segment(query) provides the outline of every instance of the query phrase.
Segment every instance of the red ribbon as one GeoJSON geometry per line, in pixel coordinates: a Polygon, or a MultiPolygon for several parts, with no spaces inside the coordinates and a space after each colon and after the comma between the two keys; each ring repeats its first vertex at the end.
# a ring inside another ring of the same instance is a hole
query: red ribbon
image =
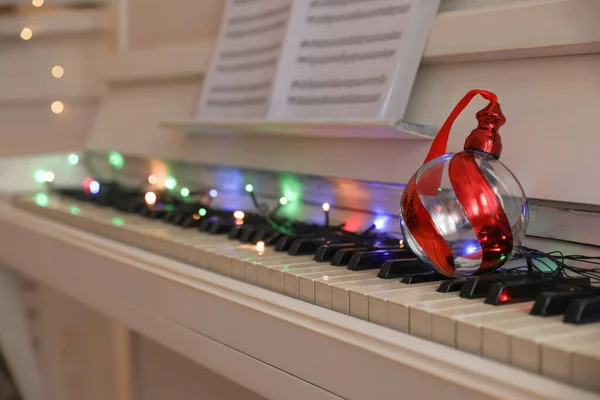
{"type": "Polygon", "coordinates": [[[451,128],[456,119],[460,114],[477,94],[481,95],[484,98],[491,102],[497,102],[498,100],[497,96],[492,92],[476,89],[470,91],[460,100],[452,111],[434,139],[424,163],[429,161],[446,153],[447,144],[451,128]]]}

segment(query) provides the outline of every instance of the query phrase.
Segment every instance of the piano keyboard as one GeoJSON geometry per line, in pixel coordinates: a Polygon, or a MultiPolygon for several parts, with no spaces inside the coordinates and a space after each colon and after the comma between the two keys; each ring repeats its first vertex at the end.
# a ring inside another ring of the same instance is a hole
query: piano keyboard
{"type": "MultiPolygon", "coordinates": [[[[44,194],[15,198],[15,204],[19,207],[78,228],[129,244],[291,297],[380,325],[530,371],[583,388],[599,391],[600,350],[600,294],[594,288],[564,287],[564,282],[533,282],[517,278],[502,278],[502,292],[493,294],[498,287],[498,276],[482,278],[477,286],[468,280],[449,281],[433,272],[424,271],[388,279],[380,278],[385,265],[406,263],[414,268],[411,258],[382,261],[382,252],[360,252],[367,260],[376,259],[380,261],[376,268],[367,263],[365,269],[352,270],[328,261],[314,261],[319,257],[333,261],[339,251],[349,251],[341,245],[334,254],[326,254],[325,248],[317,246],[322,240],[308,239],[297,245],[287,244],[288,252],[276,251],[276,245],[266,246],[239,242],[234,234],[213,234],[164,222],[162,218],[146,218],[136,213],[128,213],[61,195],[44,194]],[[536,301],[540,291],[554,293],[536,301]],[[532,308],[540,315],[540,308],[547,316],[532,315],[532,308]],[[437,291],[440,285],[453,291],[437,291]],[[493,306],[494,299],[506,304],[493,306]],[[531,290],[534,295],[524,294],[523,289],[531,290]],[[564,323],[565,318],[579,323],[564,323]],[[294,251],[302,255],[288,255],[294,251]]],[[[355,267],[361,265],[357,257],[352,257],[355,267]]],[[[392,246],[392,251],[401,251],[401,246],[392,246]]]]}

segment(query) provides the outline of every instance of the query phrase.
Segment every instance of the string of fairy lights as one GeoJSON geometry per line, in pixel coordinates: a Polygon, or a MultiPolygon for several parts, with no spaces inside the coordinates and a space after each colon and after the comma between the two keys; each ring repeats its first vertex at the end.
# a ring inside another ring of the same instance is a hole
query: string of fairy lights
{"type": "MultiPolygon", "coordinates": [[[[168,175],[161,180],[156,174],[150,174],[145,182],[150,185],[144,194],[144,200],[148,206],[156,206],[159,201],[159,195],[156,193],[164,188],[172,193],[179,189],[179,194],[184,200],[188,200],[193,196],[204,193],[208,195],[203,198],[203,203],[210,205],[213,200],[218,197],[219,192],[215,187],[205,191],[193,190],[185,186],[178,188],[179,183],[174,176],[168,175]]],[[[274,218],[281,208],[289,204],[290,200],[285,196],[280,197],[276,205],[271,211],[266,204],[259,203],[253,185],[249,183],[244,186],[245,192],[249,195],[258,213],[268,218],[274,218]]],[[[56,177],[54,172],[43,169],[39,169],[34,172],[34,180],[41,184],[52,184],[56,177]]],[[[108,154],[108,162],[111,166],[114,173],[120,170],[126,165],[123,155],[115,151],[113,151],[108,154]]],[[[101,183],[90,177],[86,177],[83,181],[83,185],[84,191],[94,195],[98,194],[101,189],[101,183]]],[[[331,205],[326,202],[322,204],[325,226],[330,226],[330,213],[331,205]]],[[[241,210],[237,210],[232,213],[236,223],[242,224],[246,214],[241,210]]],[[[79,155],[72,153],[67,156],[67,162],[72,166],[78,165],[80,161],[79,155]]],[[[205,216],[208,211],[204,208],[199,208],[197,214],[199,218],[205,216]]],[[[48,200],[44,193],[40,194],[44,197],[46,197],[40,201],[45,204],[48,200]]],[[[118,177],[113,174],[113,180],[116,181],[118,177]]]]}
{"type": "MultiPolygon", "coordinates": [[[[64,77],[65,71],[63,66],[57,64],[51,67],[50,70],[51,75],[56,79],[60,79],[64,77]]],[[[65,109],[64,103],[60,100],[53,100],[50,104],[51,111],[55,114],[61,114],[65,109]]],[[[31,40],[34,36],[34,32],[30,26],[24,26],[20,33],[20,38],[25,41],[31,40]]],[[[44,4],[44,0],[32,0],[32,5],[37,8],[41,8],[44,4]]]]}

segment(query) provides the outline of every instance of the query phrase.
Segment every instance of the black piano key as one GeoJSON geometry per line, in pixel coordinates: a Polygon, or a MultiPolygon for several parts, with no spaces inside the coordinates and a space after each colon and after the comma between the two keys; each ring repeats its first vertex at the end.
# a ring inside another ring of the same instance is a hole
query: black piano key
{"type": "Polygon", "coordinates": [[[122,211],[124,211],[130,213],[139,214],[147,207],[146,203],[142,201],[136,201],[129,204],[128,204],[126,209],[122,211]]]}
{"type": "Polygon", "coordinates": [[[218,219],[211,224],[209,228],[208,233],[213,234],[224,234],[229,232],[233,226],[234,224],[231,222],[226,220],[220,219],[218,219]]]}
{"type": "Polygon", "coordinates": [[[314,238],[310,239],[297,239],[293,242],[288,251],[288,254],[292,256],[308,255],[315,254],[319,247],[323,244],[327,242],[327,238],[314,238]]]}
{"type": "Polygon", "coordinates": [[[497,283],[490,289],[486,298],[485,303],[495,305],[503,305],[534,300],[540,293],[547,291],[566,291],[573,290],[584,285],[589,285],[589,278],[584,278],[570,279],[568,282],[563,279],[551,278],[545,278],[528,281],[517,281],[497,283]]]}
{"type": "Polygon", "coordinates": [[[201,221],[201,217],[197,214],[191,214],[193,215],[189,215],[183,220],[182,225],[185,228],[197,227],[200,225],[201,221]]]}
{"type": "Polygon", "coordinates": [[[266,246],[274,246],[277,244],[278,240],[285,236],[283,233],[279,232],[275,232],[270,235],[266,236],[263,240],[264,241],[266,246]]]}
{"type": "Polygon", "coordinates": [[[559,292],[545,292],[538,295],[530,312],[532,315],[543,316],[554,316],[564,314],[569,304],[574,300],[579,298],[592,297],[595,295],[600,295],[600,289],[596,288],[591,289],[577,289],[569,291],[559,292]]]}
{"type": "Polygon", "coordinates": [[[260,227],[255,225],[247,225],[245,224],[241,231],[240,236],[239,234],[238,240],[243,243],[250,243],[255,235],[259,231],[260,227]]]}
{"type": "Polygon", "coordinates": [[[275,251],[278,252],[284,252],[288,251],[295,239],[295,238],[292,237],[287,235],[282,235],[277,241],[275,245],[275,251]]]}
{"type": "Polygon", "coordinates": [[[315,252],[314,261],[319,262],[329,262],[333,259],[334,255],[338,250],[346,248],[355,247],[355,244],[351,242],[329,242],[320,246],[316,253],[315,252]]]}
{"type": "Polygon", "coordinates": [[[380,268],[385,261],[406,258],[414,258],[414,253],[410,250],[405,248],[399,249],[374,250],[363,252],[358,252],[352,255],[347,267],[350,270],[363,270],[380,268]]]}
{"type": "Polygon", "coordinates": [[[202,218],[202,219],[199,226],[198,225],[198,230],[204,232],[208,232],[215,219],[209,218],[202,218]]]}
{"type": "Polygon", "coordinates": [[[435,291],[439,292],[444,293],[456,292],[460,291],[466,282],[468,278],[459,278],[457,279],[449,279],[441,283],[437,290],[435,291]]]}
{"type": "Polygon", "coordinates": [[[471,277],[466,280],[460,292],[460,297],[470,299],[481,298],[486,297],[491,288],[498,283],[517,281],[528,281],[536,278],[532,274],[518,273],[508,273],[506,274],[496,274],[492,275],[471,277]]]}
{"type": "Polygon", "coordinates": [[[367,251],[371,248],[362,246],[354,246],[356,247],[347,248],[338,250],[334,255],[331,261],[331,265],[336,266],[344,266],[348,264],[352,256],[356,253],[364,251],[367,251]]]}
{"type": "Polygon", "coordinates": [[[171,219],[171,223],[174,225],[182,225],[187,215],[187,213],[178,213],[171,219]]]}
{"type": "Polygon", "coordinates": [[[388,260],[381,267],[377,277],[384,279],[392,279],[401,278],[407,275],[431,272],[431,268],[426,264],[415,258],[409,259],[388,260]]]}
{"type": "Polygon", "coordinates": [[[156,219],[160,219],[164,217],[166,215],[167,211],[163,209],[157,209],[153,210],[147,215],[149,218],[156,219]]]}
{"type": "Polygon", "coordinates": [[[593,297],[589,297],[576,299],[571,302],[567,308],[565,313],[564,322],[577,325],[600,322],[600,296],[593,297]]]}
{"type": "Polygon", "coordinates": [[[265,242],[265,246],[267,244],[267,240],[272,236],[278,233],[277,232],[274,228],[270,227],[261,227],[255,231],[252,237],[249,241],[250,243],[255,244],[260,241],[261,241],[265,242]]]}
{"type": "Polygon", "coordinates": [[[234,240],[234,239],[238,239],[243,229],[243,225],[233,225],[228,232],[228,238],[234,240]]]}
{"type": "Polygon", "coordinates": [[[428,272],[415,274],[405,275],[401,280],[402,283],[411,284],[430,282],[434,282],[444,280],[448,278],[447,276],[438,273],[433,271],[428,272]]]}

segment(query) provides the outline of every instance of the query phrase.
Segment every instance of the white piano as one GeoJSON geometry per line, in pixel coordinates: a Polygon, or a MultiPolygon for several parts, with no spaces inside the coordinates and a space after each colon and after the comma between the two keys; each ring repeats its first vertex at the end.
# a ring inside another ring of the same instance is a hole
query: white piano
{"type": "MultiPolygon", "coordinates": [[[[45,140],[31,152],[4,133],[1,183],[0,242],[0,314],[0,344],[25,399],[162,399],[166,398],[331,399],[445,398],[454,399],[600,399],[600,324],[566,325],[561,317],[530,316],[531,301],[502,306],[485,305],[484,299],[462,299],[456,292],[436,293],[439,281],[413,285],[377,277],[378,270],[351,271],[315,261],[312,255],[293,256],[265,247],[191,229],[61,195],[48,189],[86,185],[117,181],[123,185],[198,190],[212,208],[251,212],[254,206],[246,185],[273,210],[284,196],[278,213],[297,220],[323,222],[323,203],[330,204],[331,225],[346,222],[345,228],[360,232],[374,224],[380,232],[398,231],[397,212],[402,188],[424,159],[431,141],[400,138],[320,137],[310,134],[264,135],[243,128],[228,134],[196,134],[204,129],[193,117],[219,25],[223,5],[220,0],[155,2],[123,0],[72,12],[102,14],[102,25],[84,17],[73,27],[102,34],[72,33],[91,42],[86,45],[48,34],[46,47],[59,42],[70,51],[105,44],[100,63],[87,62],[78,75],[100,80],[90,96],[99,99],[93,109],[65,101],[64,113],[37,117],[35,88],[69,78],[70,68],[60,80],[47,73],[43,81],[0,93],[0,127],[24,126],[10,107],[32,117],[22,131],[45,140]],[[68,128],[53,132],[62,138],[57,142],[43,134],[44,126],[57,122],[68,128]],[[90,111],[87,126],[79,120],[90,111]]],[[[509,122],[502,128],[504,162],[518,177],[531,201],[530,227],[525,245],[543,250],[597,256],[600,191],[593,183],[597,145],[594,124],[600,90],[600,29],[597,24],[600,6],[595,0],[523,1],[442,0],[411,95],[404,121],[438,128],[458,99],[472,87],[495,90],[509,122]]],[[[455,123],[448,148],[459,152],[466,134],[475,127],[476,104],[455,123]]],[[[1,44],[0,68],[24,63],[9,57],[36,40],[35,28],[31,41],[14,37],[1,44]]],[[[75,99],[90,87],[69,80],[75,99]]],[[[65,95],[53,88],[43,102],[65,95]]],[[[0,84],[14,82],[8,73],[3,73],[0,84]]],[[[31,55],[43,59],[43,45],[31,55]]]]}

